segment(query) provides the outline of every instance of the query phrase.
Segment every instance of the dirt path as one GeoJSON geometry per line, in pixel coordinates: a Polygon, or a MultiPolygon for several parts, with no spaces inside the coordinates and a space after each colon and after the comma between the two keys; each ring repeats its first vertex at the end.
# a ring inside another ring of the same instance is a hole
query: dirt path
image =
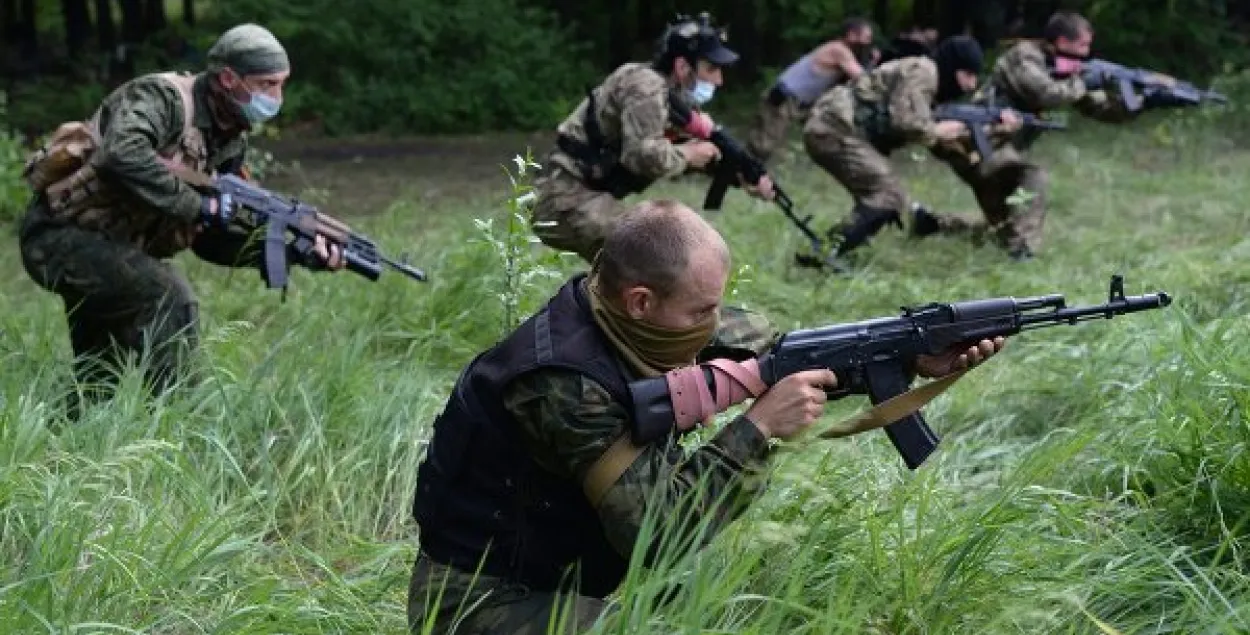
{"type": "Polygon", "coordinates": [[[346,215],[381,212],[396,199],[402,197],[418,201],[439,201],[508,191],[508,180],[502,166],[513,166],[513,158],[530,148],[535,158],[541,158],[551,146],[555,135],[547,133],[503,134],[448,137],[414,137],[392,138],[373,136],[327,139],[300,139],[256,140],[256,148],[271,151],[282,168],[264,180],[276,190],[295,195],[313,190],[328,191],[328,198],[317,200],[335,213],[346,215]]]}

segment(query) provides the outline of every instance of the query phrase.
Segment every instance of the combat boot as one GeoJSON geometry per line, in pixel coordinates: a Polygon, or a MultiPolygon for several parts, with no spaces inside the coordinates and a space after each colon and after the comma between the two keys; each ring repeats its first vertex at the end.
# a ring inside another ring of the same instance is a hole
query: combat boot
{"type": "Polygon", "coordinates": [[[848,223],[830,229],[827,235],[830,239],[839,241],[836,256],[840,257],[867,242],[887,225],[892,224],[903,230],[902,220],[897,210],[876,208],[861,203],[856,205],[852,212],[852,220],[848,223]]]}
{"type": "Polygon", "coordinates": [[[920,203],[913,203],[911,211],[910,235],[915,238],[920,238],[937,233],[941,230],[941,226],[937,216],[920,203]]]}

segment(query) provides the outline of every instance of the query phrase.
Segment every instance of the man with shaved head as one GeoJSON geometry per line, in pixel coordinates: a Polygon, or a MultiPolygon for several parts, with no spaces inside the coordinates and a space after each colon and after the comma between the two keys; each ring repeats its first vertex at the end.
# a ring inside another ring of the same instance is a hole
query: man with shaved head
{"type": "MultiPolygon", "coordinates": [[[[665,520],[665,529],[698,547],[740,515],[764,484],[755,476],[767,468],[771,438],[787,439],[806,429],[820,416],[835,374],[824,369],[793,374],[776,383],[703,445],[686,454],[678,444],[676,425],[664,440],[639,447],[632,439],[628,383],[717,357],[745,360],[765,352],[778,336],[744,311],[725,311],[721,304],[731,265],[729,250],[719,233],[689,207],[670,199],[639,203],[616,222],[590,270],[570,278],[544,307],[501,342],[472,361],[460,377],[434,427],[433,438],[419,471],[413,510],[422,532],[409,592],[408,620],[413,632],[456,633],[545,633],[557,612],[567,621],[569,633],[589,628],[605,610],[603,599],[620,584],[638,540],[646,565],[654,563],[663,540],[642,531],[645,515],[665,520]]],[[[916,362],[921,375],[942,375],[995,353],[1000,343],[984,341],[974,348],[916,362]]]]}

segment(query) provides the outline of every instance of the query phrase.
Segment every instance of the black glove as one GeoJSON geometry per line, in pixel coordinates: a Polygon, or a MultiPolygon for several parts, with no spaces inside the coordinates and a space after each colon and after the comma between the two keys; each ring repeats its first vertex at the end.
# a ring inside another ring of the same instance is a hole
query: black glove
{"type": "Polygon", "coordinates": [[[203,196],[201,206],[201,222],[210,227],[224,228],[229,225],[235,214],[233,199],[229,193],[220,193],[215,195],[203,196]],[[212,201],[217,201],[217,214],[212,214],[211,209],[212,201]]]}

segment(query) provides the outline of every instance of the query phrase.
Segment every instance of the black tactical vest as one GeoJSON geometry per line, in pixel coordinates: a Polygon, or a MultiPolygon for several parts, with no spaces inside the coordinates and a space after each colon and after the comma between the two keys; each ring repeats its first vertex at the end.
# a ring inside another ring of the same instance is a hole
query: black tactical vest
{"type": "Polygon", "coordinates": [[[435,422],[433,438],[419,470],[413,513],[419,524],[422,550],[435,561],[472,572],[482,563],[482,573],[521,583],[534,590],[548,592],[578,584],[580,594],[602,598],[619,586],[628,563],[608,543],[596,513],[575,481],[549,473],[534,462],[523,447],[516,422],[503,406],[501,396],[513,377],[541,367],[567,368],[584,374],[606,388],[618,402],[629,404],[628,379],[621,361],[593,319],[588,299],[581,286],[585,273],[571,278],[545,307],[518,327],[509,337],[474,359],[460,376],[445,407],[435,422]]]}
{"type": "Polygon", "coordinates": [[[618,200],[646,189],[653,182],[630,171],[620,161],[622,150],[619,140],[609,144],[599,125],[594,87],[587,87],[587,106],[583,119],[583,129],[587,137],[586,143],[564,135],[557,136],[557,147],[572,158],[577,166],[586,185],[591,189],[608,193],[618,200]]]}

